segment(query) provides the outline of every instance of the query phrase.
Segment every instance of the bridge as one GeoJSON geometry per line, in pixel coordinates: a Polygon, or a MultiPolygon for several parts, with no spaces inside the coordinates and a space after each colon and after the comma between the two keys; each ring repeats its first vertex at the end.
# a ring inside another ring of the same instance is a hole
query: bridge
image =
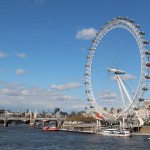
{"type": "Polygon", "coordinates": [[[44,125],[46,122],[52,121],[56,122],[56,124],[57,126],[61,124],[65,121],[65,117],[63,117],[56,115],[56,117],[43,118],[35,116],[30,115],[29,117],[20,117],[8,116],[5,114],[6,115],[1,115],[0,117],[0,121],[4,123],[4,127],[8,127],[9,123],[11,123],[13,121],[21,121],[25,123],[27,122],[32,127],[34,127],[36,122],[43,122],[44,125]]]}

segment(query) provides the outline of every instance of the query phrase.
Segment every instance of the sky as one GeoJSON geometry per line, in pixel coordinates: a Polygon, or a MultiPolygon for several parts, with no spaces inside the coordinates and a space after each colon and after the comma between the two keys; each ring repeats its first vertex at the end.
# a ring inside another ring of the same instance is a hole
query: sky
{"type": "MultiPolygon", "coordinates": [[[[88,104],[86,100],[87,98],[85,92],[85,76],[84,78],[86,60],[92,40],[95,36],[96,33],[105,23],[113,18],[120,16],[127,17],[135,20],[146,34],[145,36],[146,40],[150,40],[150,20],[149,16],[150,12],[150,0],[104,0],[75,0],[77,1],[66,0],[0,0],[0,109],[23,110],[29,109],[33,111],[36,109],[39,110],[52,111],[57,107],[67,112],[84,110],[88,104]]],[[[116,101],[117,94],[117,90],[113,91],[110,87],[114,88],[115,82],[110,86],[112,80],[104,80],[107,76],[106,68],[101,64],[106,64],[110,60],[109,56],[119,56],[115,54],[123,53],[122,58],[115,63],[121,65],[122,59],[127,58],[124,62],[127,66],[131,66],[128,62],[134,61],[132,68],[140,68],[139,54],[137,48],[136,43],[133,38],[128,32],[120,30],[114,30],[105,37],[95,55],[93,67],[93,90],[95,91],[95,95],[99,101],[100,105],[112,106],[111,102],[115,100],[115,105],[120,105],[120,101],[116,101]],[[120,52],[121,49],[128,50],[133,48],[134,53],[120,52]],[[107,81],[104,83],[101,81],[107,81]]],[[[140,69],[135,69],[135,72],[134,76],[138,79],[140,69]]],[[[150,97],[149,91],[146,98],[150,97]]],[[[134,84],[136,89],[136,84],[134,84]]]]}

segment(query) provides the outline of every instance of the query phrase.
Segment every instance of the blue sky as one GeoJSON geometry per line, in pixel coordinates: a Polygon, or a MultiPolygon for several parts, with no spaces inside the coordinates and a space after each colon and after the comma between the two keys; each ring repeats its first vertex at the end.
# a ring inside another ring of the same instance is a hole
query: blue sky
{"type": "MultiPolygon", "coordinates": [[[[99,0],[75,0],[77,1],[66,0],[0,0],[0,108],[6,108],[18,110],[26,110],[27,108],[33,110],[37,108],[39,110],[52,110],[56,107],[60,107],[62,111],[83,110],[87,104],[85,92],[84,77],[86,58],[92,40],[96,32],[108,21],[115,17],[122,16],[126,16],[134,20],[141,25],[142,30],[146,32],[145,39],[150,40],[150,21],[149,17],[150,11],[150,4],[149,0],[113,0],[109,1],[99,0]]],[[[108,90],[108,80],[106,88],[103,88],[97,84],[107,76],[104,72],[105,68],[101,71],[97,69],[100,60],[100,64],[104,63],[106,59],[99,57],[103,55],[108,58],[107,54],[114,55],[119,52],[119,49],[135,49],[135,54],[133,53],[131,57],[125,56],[131,60],[134,58],[137,69],[139,66],[138,51],[136,51],[136,44],[132,36],[127,32],[127,33],[121,30],[117,31],[112,31],[112,33],[107,35],[102,42],[100,49],[96,54],[94,62],[93,71],[95,73],[95,77],[93,80],[93,88],[95,91],[95,95],[101,96],[100,92],[108,90]],[[116,45],[118,49],[115,53],[114,49],[116,45]],[[97,77],[100,75],[102,76],[101,80],[97,77]],[[130,46],[122,46],[127,44],[130,46]],[[122,33],[125,35],[122,37],[122,33]]],[[[99,104],[105,105],[106,102],[100,100],[99,104]]],[[[140,70],[136,70],[135,76],[138,76],[140,70]]],[[[112,104],[108,102],[109,107],[112,104]]],[[[111,91],[112,93],[118,91],[111,91]]],[[[115,102],[118,104],[121,102],[115,102]]],[[[126,64],[130,66],[127,62],[126,64]]]]}

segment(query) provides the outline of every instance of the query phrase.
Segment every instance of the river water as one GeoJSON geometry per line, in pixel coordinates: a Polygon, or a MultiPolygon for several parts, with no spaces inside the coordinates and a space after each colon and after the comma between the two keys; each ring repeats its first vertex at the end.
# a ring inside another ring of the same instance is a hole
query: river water
{"type": "Polygon", "coordinates": [[[0,125],[0,150],[148,150],[150,147],[150,139],[149,141],[150,136],[137,136],[137,135],[130,137],[110,137],[93,134],[77,133],[59,131],[53,132],[49,132],[43,131],[40,129],[31,128],[27,125],[10,125],[6,128],[0,125]]]}

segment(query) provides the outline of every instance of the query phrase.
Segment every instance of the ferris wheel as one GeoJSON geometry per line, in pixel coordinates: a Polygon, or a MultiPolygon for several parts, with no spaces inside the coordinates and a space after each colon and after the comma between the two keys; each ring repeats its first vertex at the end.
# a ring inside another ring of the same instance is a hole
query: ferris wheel
{"type": "Polygon", "coordinates": [[[90,102],[90,108],[94,110],[97,113],[101,114],[104,118],[108,118],[110,116],[109,113],[103,110],[102,106],[99,105],[94,95],[94,93],[92,87],[92,67],[95,54],[97,48],[104,36],[110,31],[117,28],[121,28],[125,29],[131,33],[136,41],[139,51],[141,63],[140,64],[140,71],[139,80],[133,97],[131,98],[121,77],[121,75],[127,74],[126,73],[126,71],[121,68],[120,69],[114,68],[106,68],[106,69],[109,73],[113,73],[116,77],[117,82],[119,91],[120,92],[120,96],[123,102],[124,106],[123,114],[127,114],[132,113],[136,111],[140,105],[144,100],[143,96],[146,91],[148,91],[148,87],[147,82],[148,84],[148,79],[150,79],[149,69],[150,67],[150,62],[149,60],[150,52],[147,47],[149,43],[148,41],[144,39],[145,32],[141,31],[140,30],[140,25],[136,24],[134,20],[129,19],[126,17],[119,17],[117,18],[113,18],[112,21],[106,23],[106,25],[102,27],[101,28],[99,32],[98,31],[94,40],[93,40],[90,49],[89,47],[89,52],[87,57],[87,61],[85,67],[85,81],[86,89],[87,101],[90,102]],[[128,106],[125,105],[124,97],[126,96],[129,102],[128,106]]]}

